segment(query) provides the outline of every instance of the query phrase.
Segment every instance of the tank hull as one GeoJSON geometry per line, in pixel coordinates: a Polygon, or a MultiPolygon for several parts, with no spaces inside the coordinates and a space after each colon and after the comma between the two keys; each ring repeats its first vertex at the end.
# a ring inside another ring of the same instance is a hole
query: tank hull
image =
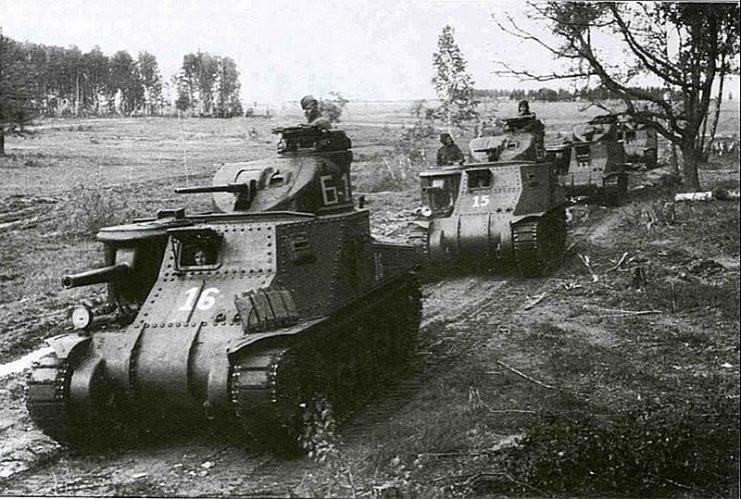
{"type": "Polygon", "coordinates": [[[337,418],[345,417],[405,364],[414,351],[421,307],[419,288],[413,274],[406,274],[353,301],[332,315],[246,338],[240,326],[216,328],[198,324],[116,331],[90,336],[70,335],[51,342],[56,351],[35,365],[29,381],[28,408],[32,419],[45,433],[61,443],[82,448],[111,443],[121,437],[120,426],[126,426],[133,431],[157,432],[179,425],[214,425],[225,428],[236,439],[248,435],[276,450],[291,450],[298,447],[304,409],[321,396],[331,399],[337,418]],[[75,349],[67,353],[60,345],[65,342],[78,344],[75,349]]]}
{"type": "Polygon", "coordinates": [[[585,196],[598,199],[610,205],[619,205],[627,192],[627,173],[625,169],[625,151],[621,142],[599,141],[595,142],[580,142],[546,149],[547,156],[556,165],[559,183],[569,197],[585,196]]]}
{"type": "Polygon", "coordinates": [[[433,264],[461,265],[480,270],[514,268],[526,276],[543,275],[558,262],[565,246],[566,235],[563,194],[556,181],[552,164],[532,161],[503,162],[472,164],[461,167],[422,172],[423,198],[428,218],[418,223],[422,231],[427,260],[433,264]]]}
{"type": "Polygon", "coordinates": [[[54,439],[74,445],[98,441],[109,428],[113,421],[135,422],[140,427],[155,427],[165,420],[210,420],[247,422],[247,431],[253,431],[248,422],[273,421],[272,425],[259,424],[261,432],[293,441],[298,436],[300,415],[295,409],[321,395],[335,399],[338,409],[349,410],[361,397],[339,397],[338,393],[350,390],[356,395],[369,392],[368,380],[381,380],[400,368],[413,350],[420,309],[419,289],[412,271],[416,261],[413,248],[370,240],[367,210],[348,214],[308,218],[277,215],[275,221],[224,220],[217,217],[194,219],[187,231],[172,232],[168,246],[175,249],[195,234],[208,230],[222,235],[220,260],[212,266],[182,266],[185,251],[166,251],[158,278],[134,322],[124,329],[62,336],[51,342],[56,352],[33,369],[29,387],[28,409],[33,420],[54,439]],[[311,364],[304,350],[327,359],[321,366],[333,366],[325,376],[311,364]],[[351,373],[364,357],[366,373],[351,373]],[[303,379],[302,386],[290,388],[292,379],[303,379]],[[296,241],[302,242],[301,252],[295,252],[296,241]],[[335,352],[344,352],[343,356],[331,358],[335,352]]]}

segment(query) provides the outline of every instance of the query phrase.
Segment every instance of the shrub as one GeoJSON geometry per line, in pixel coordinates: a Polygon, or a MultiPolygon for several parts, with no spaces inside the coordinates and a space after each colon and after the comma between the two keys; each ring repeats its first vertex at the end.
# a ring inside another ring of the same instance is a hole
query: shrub
{"type": "Polygon", "coordinates": [[[418,164],[429,165],[426,153],[426,149],[429,145],[430,139],[436,136],[438,132],[433,125],[432,110],[425,107],[424,100],[414,102],[410,112],[416,120],[414,124],[409,128],[404,128],[401,135],[395,144],[394,151],[405,160],[413,164],[418,164]]]}
{"type": "Polygon", "coordinates": [[[492,480],[483,485],[487,490],[513,493],[582,494],[633,496],[666,495],[688,490],[724,495],[736,487],[739,445],[738,399],[731,384],[714,379],[709,380],[705,398],[697,401],[686,401],[633,409],[625,412],[602,415],[592,413],[550,414],[532,428],[519,447],[513,449],[502,461],[504,479],[492,480]]]}
{"type": "Polygon", "coordinates": [[[84,187],[80,185],[75,190],[75,194],[58,208],[64,214],[62,223],[59,228],[63,232],[72,237],[78,236],[87,237],[93,236],[103,227],[120,224],[132,220],[135,216],[135,211],[126,205],[126,201],[109,189],[84,187]]]}
{"type": "Polygon", "coordinates": [[[342,96],[339,92],[330,92],[331,99],[321,99],[319,102],[319,110],[325,118],[329,120],[330,123],[338,123],[346,105],[349,101],[342,96]]]}

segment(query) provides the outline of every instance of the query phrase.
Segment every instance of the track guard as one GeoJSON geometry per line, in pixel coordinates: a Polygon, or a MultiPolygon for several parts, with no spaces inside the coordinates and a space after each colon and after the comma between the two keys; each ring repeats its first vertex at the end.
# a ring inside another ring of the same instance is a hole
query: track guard
{"type": "Polygon", "coordinates": [[[81,336],[76,334],[72,335],[67,334],[67,335],[56,336],[47,340],[47,343],[54,349],[55,353],[59,359],[68,359],[72,361],[79,359],[86,353],[91,341],[91,337],[85,336],[81,336]]]}
{"type": "Polygon", "coordinates": [[[105,370],[105,362],[102,358],[92,355],[83,359],[80,363],[74,370],[71,377],[70,384],[69,401],[73,406],[75,411],[81,411],[99,408],[102,404],[109,385],[108,379],[105,370]]]}

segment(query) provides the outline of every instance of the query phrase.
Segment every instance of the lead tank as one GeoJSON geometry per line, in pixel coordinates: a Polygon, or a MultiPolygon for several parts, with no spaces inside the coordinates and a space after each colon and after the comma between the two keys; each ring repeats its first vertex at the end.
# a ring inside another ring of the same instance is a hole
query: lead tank
{"type": "Polygon", "coordinates": [[[55,351],[34,365],[29,378],[27,406],[34,424],[51,437],[71,446],[85,446],[118,437],[121,424],[155,430],[183,420],[189,425],[210,420],[226,426],[232,435],[246,433],[282,448],[295,446],[306,413],[317,398],[329,398],[339,418],[405,363],[414,347],[420,318],[420,290],[413,271],[418,263],[413,247],[380,242],[371,238],[368,211],[354,207],[350,180],[351,144],[343,132],[303,126],[276,130],[280,135],[279,154],[273,159],[224,165],[216,174],[212,186],[176,189],[180,194],[213,192],[214,212],[188,215],[182,210],[161,211],[156,217],[100,230],[96,238],[103,243],[106,267],[63,277],[64,288],[107,282],[107,303],[95,309],[85,305],[75,309],[71,317],[76,331],[47,340],[55,351]]]}
{"type": "Polygon", "coordinates": [[[444,264],[461,265],[479,270],[515,266],[523,276],[532,277],[544,275],[559,262],[565,249],[566,233],[564,205],[565,198],[555,176],[553,164],[545,160],[543,141],[543,124],[533,115],[507,119],[503,128],[493,135],[472,139],[469,148],[475,162],[420,172],[422,203],[416,238],[421,238],[427,260],[431,265],[444,264]]]}

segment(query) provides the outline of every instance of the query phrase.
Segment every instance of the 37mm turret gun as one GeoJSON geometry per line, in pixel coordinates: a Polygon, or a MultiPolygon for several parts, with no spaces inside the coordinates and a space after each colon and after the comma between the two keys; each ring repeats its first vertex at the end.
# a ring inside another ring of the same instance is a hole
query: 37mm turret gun
{"type": "Polygon", "coordinates": [[[251,190],[250,184],[240,183],[231,183],[231,184],[211,186],[204,186],[188,187],[176,188],[175,192],[179,194],[206,193],[225,192],[239,194],[249,194],[251,190]]]}

